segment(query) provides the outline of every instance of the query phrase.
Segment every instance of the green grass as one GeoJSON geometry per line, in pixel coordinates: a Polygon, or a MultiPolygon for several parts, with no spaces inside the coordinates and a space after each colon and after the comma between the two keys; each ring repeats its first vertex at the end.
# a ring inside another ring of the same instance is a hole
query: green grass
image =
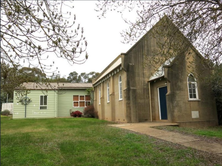
{"type": "Polygon", "coordinates": [[[1,118],[8,118],[8,116],[2,115],[1,114],[1,118]]]}
{"type": "Polygon", "coordinates": [[[13,120],[9,118],[1,118],[1,166],[22,166],[26,165],[31,166],[109,166],[149,166],[158,165],[162,166],[175,165],[182,166],[193,165],[210,165],[213,160],[209,160],[198,154],[195,150],[151,138],[145,135],[141,135],[117,128],[109,127],[108,122],[95,119],[83,118],[73,118],[41,119],[29,119],[13,120]]]}
{"type": "Polygon", "coordinates": [[[210,138],[212,137],[222,139],[222,126],[209,127],[201,128],[187,128],[175,126],[159,126],[154,128],[162,129],[170,131],[174,131],[181,132],[187,134],[191,134],[199,136],[205,136],[210,138]]]}

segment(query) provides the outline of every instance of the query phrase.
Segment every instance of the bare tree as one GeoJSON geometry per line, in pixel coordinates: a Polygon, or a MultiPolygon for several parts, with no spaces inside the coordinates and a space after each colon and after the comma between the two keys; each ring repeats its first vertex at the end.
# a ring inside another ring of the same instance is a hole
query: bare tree
{"type": "Polygon", "coordinates": [[[101,16],[105,16],[106,12],[111,11],[116,11],[120,13],[129,27],[127,30],[123,30],[122,35],[125,42],[134,42],[138,40],[141,36],[147,32],[149,28],[157,22],[160,18],[166,15],[175,23],[187,38],[196,46],[203,56],[212,60],[212,61],[221,63],[222,59],[222,0],[169,0],[163,1],[159,0],[151,1],[132,1],[134,0],[127,1],[125,0],[121,1],[115,0],[111,1],[105,0],[107,1],[100,1],[97,5],[97,11],[99,11],[101,16]],[[137,16],[135,20],[128,20],[124,14],[126,11],[130,12],[134,11],[137,16]]]}
{"type": "Polygon", "coordinates": [[[35,0],[37,1],[19,0],[4,0],[0,2],[1,6],[1,56],[5,63],[15,66],[23,61],[31,67],[36,67],[45,72],[53,67],[55,58],[65,58],[69,63],[74,64],[78,63],[79,64],[84,63],[88,56],[86,52],[87,42],[84,36],[84,31],[82,27],[76,23],[76,16],[72,14],[74,6],[68,6],[65,1],[35,0]],[[49,63],[45,60],[50,60],[50,65],[49,63]]]}

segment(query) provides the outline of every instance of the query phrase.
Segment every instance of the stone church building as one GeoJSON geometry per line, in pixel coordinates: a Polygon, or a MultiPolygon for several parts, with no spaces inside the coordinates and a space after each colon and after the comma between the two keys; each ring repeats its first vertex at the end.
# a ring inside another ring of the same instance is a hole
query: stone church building
{"type": "Polygon", "coordinates": [[[215,100],[209,84],[206,79],[211,73],[208,66],[208,62],[202,56],[172,22],[167,16],[165,16],[155,25],[133,46],[125,53],[121,54],[112,61],[100,74],[93,82],[94,92],[94,105],[99,114],[99,118],[110,121],[123,122],[142,122],[146,121],[155,122],[172,122],[179,123],[180,126],[209,126],[218,124],[215,100]]]}

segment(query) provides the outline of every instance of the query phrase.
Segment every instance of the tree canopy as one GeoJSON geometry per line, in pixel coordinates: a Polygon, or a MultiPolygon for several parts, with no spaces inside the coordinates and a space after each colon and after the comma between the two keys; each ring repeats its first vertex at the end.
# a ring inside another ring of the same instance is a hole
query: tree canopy
{"type": "Polygon", "coordinates": [[[40,69],[36,68],[21,67],[19,66],[10,67],[10,65],[3,62],[1,65],[1,94],[3,101],[6,96],[7,95],[9,99],[13,99],[13,93],[14,89],[22,84],[22,83],[27,82],[44,82],[45,80],[45,75],[40,69]]]}
{"type": "Polygon", "coordinates": [[[1,6],[1,57],[4,61],[12,66],[20,65],[22,61],[29,67],[37,67],[44,73],[54,65],[54,58],[63,58],[72,64],[78,63],[79,64],[84,63],[88,56],[86,52],[87,42],[84,36],[84,30],[80,25],[76,23],[76,16],[72,13],[74,6],[68,6],[65,1],[60,1],[38,0],[34,1],[20,0],[5,0],[0,2],[1,6]],[[49,60],[51,64],[47,64],[49,60]]]}
{"type": "Polygon", "coordinates": [[[92,72],[86,73],[84,72],[79,74],[75,71],[73,72],[71,72],[67,78],[67,79],[69,82],[78,83],[92,83],[92,79],[97,77],[99,74],[98,72],[92,72]]]}

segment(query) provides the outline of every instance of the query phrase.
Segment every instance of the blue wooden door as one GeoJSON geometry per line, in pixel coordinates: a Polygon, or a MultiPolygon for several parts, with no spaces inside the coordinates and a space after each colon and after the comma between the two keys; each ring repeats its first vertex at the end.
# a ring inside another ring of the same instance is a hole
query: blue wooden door
{"type": "Polygon", "coordinates": [[[160,112],[160,116],[161,120],[166,120],[167,118],[167,110],[166,99],[167,87],[162,87],[160,88],[159,89],[159,100],[160,112]]]}

